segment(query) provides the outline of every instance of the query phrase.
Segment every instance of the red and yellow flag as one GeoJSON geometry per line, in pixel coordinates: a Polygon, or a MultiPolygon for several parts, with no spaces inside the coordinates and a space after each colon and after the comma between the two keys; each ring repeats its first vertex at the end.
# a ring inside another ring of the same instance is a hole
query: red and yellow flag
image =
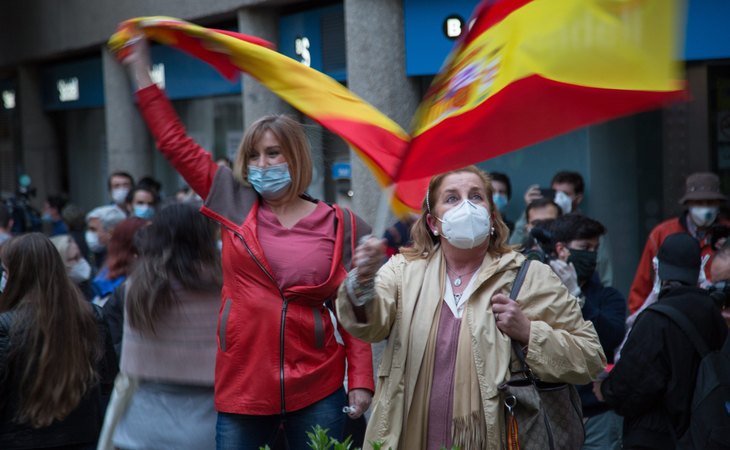
{"type": "MultiPolygon", "coordinates": [[[[297,61],[275,51],[269,43],[257,38],[227,31],[210,29],[169,17],[141,17],[124,21],[109,41],[109,47],[114,52],[124,51],[125,44],[141,33],[155,41],[184,51],[209,63],[228,79],[234,79],[241,71],[246,72],[297,109],[342,138],[352,147],[365,163],[383,187],[391,185],[403,158],[410,138],[408,134],[396,123],[332,78],[297,61]]],[[[396,187],[392,204],[397,215],[419,207],[420,199],[414,204],[405,204],[400,197],[403,187],[396,187]]]]}
{"type": "Polygon", "coordinates": [[[410,136],[393,121],[333,79],[275,51],[264,40],[232,32],[209,29],[168,17],[142,17],[123,22],[108,43],[112,51],[123,51],[125,42],[141,33],[158,42],[181,49],[215,66],[226,78],[234,78],[240,70],[251,75],[283,99],[348,142],[383,186],[395,185],[392,207],[397,214],[420,209],[429,176],[483,161],[592,123],[656,107],[684,96],[677,55],[682,38],[679,7],[682,0],[484,0],[477,8],[469,32],[454,48],[418,110],[410,136]]]}
{"type": "Polygon", "coordinates": [[[453,50],[417,111],[410,147],[397,175],[396,180],[407,180],[431,175],[489,159],[580,127],[623,115],[658,107],[684,95],[677,55],[682,38],[679,0],[487,0],[477,7],[472,28],[453,50]]]}

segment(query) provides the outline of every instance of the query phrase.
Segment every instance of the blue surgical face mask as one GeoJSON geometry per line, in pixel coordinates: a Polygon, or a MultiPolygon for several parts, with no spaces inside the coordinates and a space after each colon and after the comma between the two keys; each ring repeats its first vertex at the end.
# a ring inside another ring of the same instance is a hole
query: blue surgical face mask
{"type": "Polygon", "coordinates": [[[138,205],[133,205],[133,216],[140,218],[147,220],[151,220],[153,218],[155,211],[154,207],[144,204],[138,205]]]}
{"type": "Polygon", "coordinates": [[[248,166],[248,180],[256,191],[265,199],[275,199],[283,195],[292,182],[287,162],[262,168],[252,166],[248,166]]]}
{"type": "Polygon", "coordinates": [[[49,223],[53,221],[53,218],[51,214],[46,212],[42,214],[41,219],[44,223],[45,222],[49,223]]]}
{"type": "Polygon", "coordinates": [[[506,195],[501,193],[494,193],[493,196],[493,202],[495,206],[500,212],[506,207],[508,203],[508,199],[506,195]]]}

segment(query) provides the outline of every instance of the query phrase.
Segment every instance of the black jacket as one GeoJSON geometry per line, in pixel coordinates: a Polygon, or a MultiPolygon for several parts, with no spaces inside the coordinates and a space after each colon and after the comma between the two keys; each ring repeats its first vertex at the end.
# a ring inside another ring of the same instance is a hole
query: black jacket
{"type": "MultiPolygon", "coordinates": [[[[624,448],[670,449],[675,447],[675,438],[679,438],[688,428],[690,407],[700,360],[700,356],[681,329],[667,318],[647,308],[638,318],[623,349],[621,358],[602,385],[601,389],[607,403],[624,417],[624,448]]],[[[685,314],[696,327],[712,351],[721,348],[727,334],[727,327],[719,311],[705,290],[694,287],[679,286],[666,288],[660,292],[658,303],[673,306],[685,314]]]]}
{"type": "MultiPolygon", "coordinates": [[[[15,373],[12,366],[8,366],[8,355],[13,345],[9,333],[13,320],[13,311],[0,314],[0,449],[6,450],[35,449],[54,447],[74,447],[83,444],[95,444],[102,425],[106,406],[118,369],[108,328],[102,318],[100,309],[93,305],[103,343],[104,356],[97,366],[99,377],[99,383],[91,388],[82,399],[78,406],[64,420],[52,422],[51,426],[35,429],[26,423],[17,423],[13,419],[17,412],[18,405],[17,386],[19,374],[15,373]]],[[[48,380],[50,384],[56,380],[48,380]]],[[[67,345],[74,345],[71,341],[67,345]]]]}
{"type": "MultiPolygon", "coordinates": [[[[613,363],[614,351],[623,340],[625,333],[626,307],[626,299],[620,292],[613,288],[603,286],[597,273],[594,274],[591,279],[581,288],[585,298],[585,303],[582,309],[584,319],[592,322],[596,330],[603,350],[609,363],[613,363]]],[[[591,417],[607,411],[611,408],[596,398],[592,389],[593,383],[576,387],[580,395],[584,417],[591,417]]]]}

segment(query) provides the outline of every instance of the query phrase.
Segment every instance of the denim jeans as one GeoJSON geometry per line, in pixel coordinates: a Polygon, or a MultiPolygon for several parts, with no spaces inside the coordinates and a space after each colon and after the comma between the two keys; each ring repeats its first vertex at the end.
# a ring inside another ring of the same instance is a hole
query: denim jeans
{"type": "Polygon", "coordinates": [[[623,418],[610,410],[603,413],[587,418],[584,424],[585,432],[585,441],[582,450],[618,450],[622,449],[623,418]]]}
{"type": "Polygon", "coordinates": [[[291,412],[287,412],[285,416],[279,415],[261,416],[224,413],[219,412],[216,427],[216,450],[256,450],[268,444],[273,450],[276,442],[286,442],[288,446],[282,447],[292,450],[308,450],[306,431],[311,431],[313,426],[319,425],[324,429],[328,429],[328,435],[341,441],[346,417],[341,408],[346,405],[344,389],[341,388],[329,396],[303,409],[291,412]]]}

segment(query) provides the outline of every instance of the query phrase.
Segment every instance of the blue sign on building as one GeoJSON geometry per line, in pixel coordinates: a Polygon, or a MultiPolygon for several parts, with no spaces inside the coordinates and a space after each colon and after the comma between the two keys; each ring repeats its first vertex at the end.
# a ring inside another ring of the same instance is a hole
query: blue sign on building
{"type": "MultiPolygon", "coordinates": [[[[409,76],[433,75],[437,73],[454,44],[454,38],[458,31],[467,30],[469,19],[480,0],[404,0],[404,8],[406,59],[406,71],[409,76]]],[[[698,60],[730,58],[730,28],[727,24],[730,14],[730,0],[692,0],[687,2],[688,6],[684,51],[684,60],[698,60]]]]}
{"type": "MultiPolygon", "coordinates": [[[[153,45],[151,49],[153,80],[164,88],[169,98],[174,100],[223,95],[239,94],[241,90],[240,78],[234,82],[228,81],[211,66],[196,58],[171,47],[160,45],[153,45]]],[[[59,110],[100,107],[104,105],[103,69],[101,57],[90,57],[48,66],[42,72],[44,108],[48,110],[59,110]]]]}
{"type": "Polygon", "coordinates": [[[349,162],[336,162],[332,164],[331,174],[333,180],[347,179],[351,179],[352,174],[351,163],[349,162]]]}
{"type": "Polygon", "coordinates": [[[103,74],[101,56],[76,60],[71,62],[56,64],[45,68],[42,72],[42,87],[44,106],[46,110],[59,110],[100,107],[104,105],[103,74]]]}
{"type": "Polygon", "coordinates": [[[326,74],[339,81],[346,81],[345,37],[344,32],[344,11],[342,3],[330,6],[313,9],[293,14],[281,16],[279,23],[278,51],[287,56],[326,74]]]}
{"type": "Polygon", "coordinates": [[[164,80],[164,88],[169,98],[173,100],[223,95],[241,94],[240,76],[235,82],[228,81],[210,65],[196,58],[174,48],[160,45],[156,45],[151,48],[153,78],[159,85],[160,79],[164,80]]]}
{"type": "Polygon", "coordinates": [[[446,57],[453,47],[457,37],[456,32],[466,30],[468,21],[479,0],[404,0],[404,16],[406,56],[406,72],[408,76],[414,76],[433,75],[437,73],[446,57]]]}

